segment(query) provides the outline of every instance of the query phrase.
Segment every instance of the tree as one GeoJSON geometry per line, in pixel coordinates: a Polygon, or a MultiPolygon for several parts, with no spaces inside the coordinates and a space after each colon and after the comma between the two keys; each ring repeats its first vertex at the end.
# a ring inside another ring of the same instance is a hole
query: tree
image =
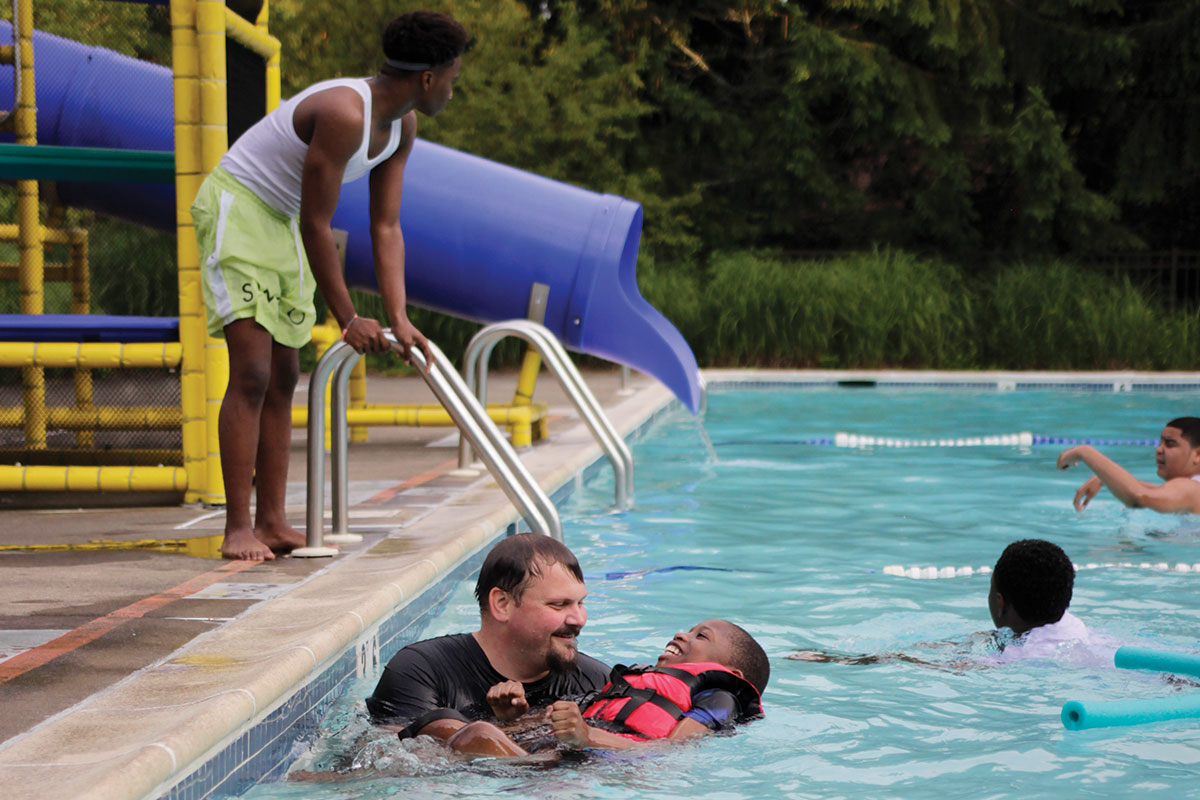
{"type": "Polygon", "coordinates": [[[643,158],[659,165],[670,192],[700,192],[693,225],[709,247],[782,246],[855,246],[886,242],[973,258],[979,253],[1080,252],[1161,240],[1137,221],[1137,204],[1170,202],[1195,187],[1195,165],[1196,3],[1105,0],[1009,0],[1003,3],[956,0],[847,0],[834,1],[706,0],[686,4],[661,0],[562,0],[546,4],[552,14],[572,5],[623,54],[651,45],[642,69],[645,100],[655,111],[641,119],[643,158]]]}

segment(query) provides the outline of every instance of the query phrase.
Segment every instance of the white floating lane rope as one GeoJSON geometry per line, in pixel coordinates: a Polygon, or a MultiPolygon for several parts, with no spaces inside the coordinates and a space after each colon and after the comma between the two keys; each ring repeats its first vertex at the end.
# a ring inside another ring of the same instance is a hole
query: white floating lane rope
{"type": "Polygon", "coordinates": [[[1157,440],[1140,439],[1078,438],[1037,434],[1023,431],[1013,433],[951,438],[905,438],[841,432],[836,433],[832,438],[826,436],[800,439],[730,440],[712,442],[715,447],[740,446],[831,446],[841,448],[935,448],[958,447],[1026,447],[1042,446],[1065,447],[1085,444],[1100,447],[1125,446],[1157,446],[1157,440]]]}
{"type": "MultiPolygon", "coordinates": [[[[962,566],[919,566],[887,565],[881,571],[884,575],[926,580],[943,578],[968,577],[974,575],[986,575],[992,573],[992,567],[986,565],[978,567],[962,566]]],[[[1166,562],[1142,562],[1138,563],[1128,562],[1108,562],[1100,563],[1074,564],[1076,572],[1097,569],[1135,569],[1165,572],[1200,574],[1200,563],[1191,564],[1180,562],[1173,565],[1166,562]]]]}
{"type": "Polygon", "coordinates": [[[896,448],[925,447],[947,447],[1014,446],[1028,447],[1035,444],[1035,435],[1029,432],[1021,432],[1008,434],[971,437],[928,439],[915,439],[884,437],[839,432],[834,435],[833,446],[841,448],[860,448],[873,447],[896,448]]]}

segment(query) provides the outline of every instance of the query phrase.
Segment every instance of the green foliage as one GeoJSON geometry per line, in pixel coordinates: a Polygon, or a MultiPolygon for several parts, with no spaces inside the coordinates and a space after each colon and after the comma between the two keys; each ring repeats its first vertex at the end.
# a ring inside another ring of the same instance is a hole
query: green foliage
{"type": "MultiPolygon", "coordinates": [[[[410,8],[427,5],[456,15],[474,36],[453,101],[437,120],[421,119],[421,136],[556,179],[638,200],[646,211],[640,273],[643,293],[677,323],[704,363],[819,366],[1192,367],[1200,334],[1195,316],[1168,313],[1137,287],[1057,263],[1054,258],[1129,247],[1200,247],[1200,4],[1186,0],[1036,0],[998,3],[985,0],[485,0],[350,0],[332,14],[328,4],[273,0],[270,27],[282,41],[285,96],[325,77],[374,74],[380,62],[379,33],[388,20],[410,8]],[[790,261],[777,253],[811,247],[875,249],[871,254],[818,263],[790,261]],[[1017,258],[1021,265],[980,270],[1017,258]]],[[[174,248],[160,236],[94,224],[94,310],[112,313],[174,313],[174,248]]],[[[38,28],[161,63],[169,62],[169,30],[164,7],[90,0],[37,0],[38,28]]],[[[413,320],[452,353],[465,344],[475,326],[418,309],[413,320]]],[[[48,304],[66,303],[61,287],[48,290],[48,304]]],[[[498,355],[511,364],[519,347],[498,355]]]]}
{"type": "Polygon", "coordinates": [[[968,282],[956,266],[894,250],[882,250],[823,262],[790,260],[768,252],[740,251],[717,255],[708,276],[652,269],[643,276],[641,291],[685,334],[702,366],[823,367],[827,368],[1190,369],[1200,357],[1200,314],[1193,311],[1167,312],[1154,296],[1132,285],[1126,277],[1113,277],[1054,261],[1039,264],[1021,263],[1002,268],[981,280],[968,282]]]}
{"type": "MultiPolygon", "coordinates": [[[[168,9],[164,6],[90,0],[34,0],[34,21],[36,29],[82,42],[89,45],[104,47],[135,58],[169,66],[171,62],[170,26],[168,9]]],[[[11,19],[11,4],[4,19],[11,19]]],[[[97,87],[101,92],[112,87],[97,87]]]]}
{"type": "Polygon", "coordinates": [[[147,316],[177,316],[179,287],[176,259],[176,241],[173,235],[148,230],[121,221],[97,217],[90,227],[89,239],[92,244],[89,251],[92,312],[100,314],[147,316]]]}
{"type": "MultiPolygon", "coordinates": [[[[670,193],[701,193],[690,226],[709,248],[893,245],[930,249],[960,259],[995,253],[1074,252],[1180,241],[1178,227],[1193,218],[1175,211],[1171,231],[1136,203],[1194,209],[1182,187],[1196,187],[1197,170],[1177,169],[1200,158],[1194,95],[1200,81],[1197,4],[1078,0],[1002,3],[965,0],[782,2],[703,2],[686,4],[649,0],[564,1],[548,5],[553,12],[576,6],[584,20],[607,33],[617,52],[638,53],[635,43],[651,44],[640,68],[652,113],[641,118],[642,141],[630,163],[656,164],[670,193]]],[[[1200,239],[1193,222],[1185,235],[1200,239]]]]}
{"type": "Polygon", "coordinates": [[[956,270],[945,264],[891,250],[850,256],[828,262],[798,262],[763,252],[729,252],[716,257],[703,294],[678,287],[680,279],[642,287],[647,295],[662,303],[665,314],[676,321],[705,365],[860,367],[903,366],[944,367],[969,366],[973,352],[967,323],[970,305],[966,290],[956,270]]]}
{"type": "Polygon", "coordinates": [[[1015,369],[1190,369],[1196,362],[1199,317],[1193,312],[1167,313],[1125,277],[1113,278],[1057,262],[1045,264],[1019,264],[996,273],[985,290],[990,297],[977,327],[983,337],[984,363],[1015,369]]]}
{"type": "MultiPolygon", "coordinates": [[[[895,246],[974,263],[1014,255],[1067,254],[1117,248],[1200,245],[1200,110],[1200,3],[1120,0],[1045,0],[1007,4],[978,0],[696,0],[440,0],[432,4],[457,16],[475,36],[453,103],[436,122],[422,121],[422,135],[541,175],[637,199],[646,209],[644,252],[663,263],[691,263],[700,253],[730,249],[895,246]]],[[[331,75],[373,73],[379,59],[377,30],[402,8],[376,0],[354,0],[352,13],[332,15],[321,4],[276,0],[271,24],[285,45],[284,75],[289,92],[331,75]]]]}

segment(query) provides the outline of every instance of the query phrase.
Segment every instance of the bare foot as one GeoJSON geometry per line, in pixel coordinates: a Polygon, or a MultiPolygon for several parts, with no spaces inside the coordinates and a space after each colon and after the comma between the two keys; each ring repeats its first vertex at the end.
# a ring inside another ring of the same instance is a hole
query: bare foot
{"type": "Polygon", "coordinates": [[[222,556],[227,559],[258,561],[271,560],[275,558],[271,548],[258,539],[253,531],[248,529],[226,530],[220,550],[222,556]]]}
{"type": "Polygon", "coordinates": [[[284,524],[279,526],[269,525],[260,525],[255,527],[254,535],[259,542],[269,548],[274,554],[286,554],[295,549],[306,546],[306,538],[304,534],[288,525],[284,524]]]}

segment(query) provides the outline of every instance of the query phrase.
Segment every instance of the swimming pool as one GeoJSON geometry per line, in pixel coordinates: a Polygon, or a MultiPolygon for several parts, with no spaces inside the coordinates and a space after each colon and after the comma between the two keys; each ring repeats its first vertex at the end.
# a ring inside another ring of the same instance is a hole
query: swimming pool
{"type": "MultiPolygon", "coordinates": [[[[1200,575],[1139,568],[1139,563],[1200,563],[1200,528],[1195,519],[1124,510],[1105,492],[1080,516],[1071,507],[1071,497],[1088,472],[1053,469],[1059,446],[839,447],[819,443],[843,432],[894,440],[965,439],[1025,431],[1059,437],[1154,440],[1166,419],[1192,412],[1197,394],[812,388],[792,391],[714,390],[703,429],[683,412],[664,416],[635,445],[637,499],[630,512],[611,513],[611,474],[602,473],[564,508],[565,539],[581,559],[588,582],[590,617],[580,647],[607,661],[651,660],[673,632],[714,615],[746,626],[769,651],[773,673],[765,698],[767,717],[731,736],[646,753],[603,756],[546,770],[484,761],[464,766],[371,731],[363,719],[362,699],[374,686],[375,676],[357,682],[326,718],[319,741],[301,754],[297,769],[361,764],[334,784],[293,781],[254,788],[250,798],[447,797],[880,797],[1052,797],[1066,792],[1101,796],[1178,797],[1200,762],[1200,737],[1190,721],[1081,732],[1064,731],[1058,713],[1066,699],[1160,698],[1175,690],[1151,673],[1118,672],[1093,653],[986,668],[929,668],[898,660],[859,666],[786,660],[797,649],[876,654],[902,653],[942,664],[979,661],[987,648],[970,634],[989,629],[986,574],[924,581],[883,573],[884,566],[991,566],[1008,541],[1035,536],[1059,543],[1077,563],[1098,565],[1078,572],[1072,611],[1114,641],[1167,649],[1194,649],[1200,625],[1200,575]]],[[[478,611],[464,583],[426,635],[475,629],[478,611]]],[[[1146,444],[1104,448],[1142,478],[1153,479],[1153,454],[1146,444]]]]}

